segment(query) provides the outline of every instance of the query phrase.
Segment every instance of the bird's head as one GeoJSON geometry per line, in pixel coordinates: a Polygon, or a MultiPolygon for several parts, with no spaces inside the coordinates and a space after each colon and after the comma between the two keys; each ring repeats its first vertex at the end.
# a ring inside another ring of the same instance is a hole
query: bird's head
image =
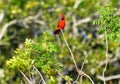
{"type": "Polygon", "coordinates": [[[64,20],[64,14],[61,14],[61,20],[64,20]]]}

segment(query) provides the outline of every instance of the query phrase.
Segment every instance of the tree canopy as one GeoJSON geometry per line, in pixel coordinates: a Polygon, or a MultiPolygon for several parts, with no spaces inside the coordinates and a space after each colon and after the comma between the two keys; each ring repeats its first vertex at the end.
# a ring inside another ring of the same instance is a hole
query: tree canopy
{"type": "Polygon", "coordinates": [[[74,84],[72,83],[79,84],[119,84],[120,80],[120,75],[119,69],[120,71],[120,65],[119,61],[120,57],[120,28],[119,30],[120,24],[120,1],[118,0],[59,0],[0,0],[0,84],[46,84],[74,84]],[[65,14],[66,23],[65,27],[59,35],[52,34],[57,27],[58,22],[60,19],[61,14],[65,14]],[[73,58],[72,56],[73,53],[73,58]]]}

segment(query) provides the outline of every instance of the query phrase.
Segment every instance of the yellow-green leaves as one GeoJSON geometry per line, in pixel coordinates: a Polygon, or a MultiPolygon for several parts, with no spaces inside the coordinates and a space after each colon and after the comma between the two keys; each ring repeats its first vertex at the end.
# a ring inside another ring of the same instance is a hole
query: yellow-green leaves
{"type": "Polygon", "coordinates": [[[7,67],[12,69],[25,70],[31,67],[32,67],[33,64],[37,67],[41,69],[43,73],[48,74],[46,75],[51,75],[55,73],[55,69],[58,68],[58,63],[56,59],[55,58],[54,54],[57,50],[57,48],[53,43],[48,40],[48,36],[44,33],[40,38],[39,41],[34,41],[30,39],[26,39],[25,44],[23,49],[16,49],[15,52],[15,56],[6,62],[7,67]]]}

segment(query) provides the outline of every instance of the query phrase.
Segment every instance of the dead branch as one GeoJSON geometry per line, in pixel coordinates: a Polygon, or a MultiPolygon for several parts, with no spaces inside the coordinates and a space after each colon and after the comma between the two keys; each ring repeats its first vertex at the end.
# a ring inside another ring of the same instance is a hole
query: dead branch
{"type": "Polygon", "coordinates": [[[1,40],[7,31],[9,27],[15,24],[23,24],[25,27],[27,23],[28,25],[29,22],[33,22],[34,21],[36,23],[43,25],[45,25],[45,22],[40,20],[38,20],[38,17],[42,14],[37,13],[39,14],[37,14],[34,16],[29,16],[23,19],[19,20],[13,20],[3,25],[2,29],[1,27],[0,36],[0,40],[1,40]]]}
{"type": "Polygon", "coordinates": [[[62,34],[66,45],[70,53],[74,64],[77,72],[79,75],[83,74],[85,76],[90,80],[92,84],[94,84],[94,82],[89,75],[88,75],[84,72],[79,70],[79,69],[76,62],[73,54],[72,51],[69,46],[64,34],[62,28],[61,30],[62,34]]]}
{"type": "Polygon", "coordinates": [[[97,76],[97,78],[103,81],[105,80],[106,81],[117,79],[120,79],[120,75],[112,75],[114,76],[105,77],[101,76],[97,76]]]}
{"type": "Polygon", "coordinates": [[[74,5],[73,8],[76,9],[77,9],[79,5],[83,0],[76,0],[74,5]]]}
{"type": "Polygon", "coordinates": [[[77,33],[78,31],[76,24],[77,22],[74,14],[72,17],[73,24],[72,29],[73,27],[73,33],[74,35],[73,36],[75,37],[79,34],[77,33]]]}
{"type": "Polygon", "coordinates": [[[12,25],[17,23],[17,20],[12,20],[14,21],[11,21],[7,23],[3,26],[1,31],[0,34],[0,41],[4,35],[7,31],[8,27],[10,27],[12,25]]]}
{"type": "Polygon", "coordinates": [[[76,19],[75,15],[72,16],[73,27],[72,25],[74,37],[76,37],[78,34],[78,30],[77,26],[78,26],[85,23],[90,22],[93,18],[94,17],[98,17],[99,16],[98,12],[95,12],[94,14],[83,19],[77,20],[76,19]]]}
{"type": "Polygon", "coordinates": [[[77,20],[76,26],[80,25],[84,23],[86,23],[92,20],[91,16],[86,18],[85,18],[78,21],[77,20]]]}
{"type": "Polygon", "coordinates": [[[42,75],[37,68],[33,65],[33,67],[39,75],[41,78],[44,84],[46,84],[46,83],[42,75]]]}
{"type": "Polygon", "coordinates": [[[105,52],[106,60],[105,66],[103,72],[104,84],[106,84],[105,77],[105,73],[107,69],[109,59],[108,50],[108,45],[107,32],[107,28],[105,28],[105,41],[106,39],[105,44],[106,48],[105,52]]]}
{"type": "Polygon", "coordinates": [[[20,72],[25,78],[29,84],[33,84],[32,83],[24,73],[20,70],[19,69],[20,72]]]}
{"type": "MultiPolygon", "coordinates": [[[[85,56],[85,57],[80,70],[80,75],[79,73],[77,78],[73,83],[73,84],[77,84],[76,83],[80,77],[80,82],[83,82],[82,81],[82,75],[83,77],[82,73],[85,62],[89,54],[90,53],[84,52],[85,56]]],[[[79,83],[81,84],[83,83],[79,83]]]]}

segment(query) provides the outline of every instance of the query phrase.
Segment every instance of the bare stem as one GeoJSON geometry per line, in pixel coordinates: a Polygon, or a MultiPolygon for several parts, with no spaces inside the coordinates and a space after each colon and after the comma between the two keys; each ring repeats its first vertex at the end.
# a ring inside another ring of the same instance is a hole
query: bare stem
{"type": "Polygon", "coordinates": [[[44,84],[46,84],[46,83],[42,75],[37,68],[33,65],[33,67],[39,75],[41,78],[44,84]]]}
{"type": "MultiPolygon", "coordinates": [[[[56,69],[57,74],[62,78],[63,78],[63,75],[57,70],[56,69]]],[[[71,84],[70,80],[69,82],[68,80],[68,84],[71,84]]]]}
{"type": "Polygon", "coordinates": [[[63,32],[61,28],[61,30],[62,34],[67,47],[68,48],[70,53],[72,57],[72,59],[74,63],[76,69],[79,74],[79,70],[74,57],[72,52],[68,44],[68,42],[67,42],[63,32]]]}
{"type": "MultiPolygon", "coordinates": [[[[80,76],[80,84],[82,84],[82,79],[81,81],[82,77],[82,72],[84,65],[89,53],[86,55],[85,56],[85,57],[80,70],[80,73],[77,78],[73,83],[76,83],[78,80],[80,76]]],[[[84,54],[85,54],[85,53],[84,52],[84,54]]]]}
{"type": "Polygon", "coordinates": [[[32,81],[31,75],[30,72],[30,67],[28,70],[29,79],[32,81]]]}
{"type": "Polygon", "coordinates": [[[106,53],[105,51],[106,58],[106,62],[103,72],[104,84],[106,84],[105,77],[105,71],[107,70],[108,62],[108,47],[107,34],[107,28],[105,26],[105,37],[106,43],[105,41],[106,45],[106,53]]]}
{"type": "Polygon", "coordinates": [[[28,82],[29,84],[33,84],[32,83],[24,73],[20,70],[19,69],[20,72],[25,78],[28,82]]]}
{"type": "Polygon", "coordinates": [[[95,84],[93,80],[92,80],[90,76],[83,72],[84,75],[90,80],[92,84],[95,84]]]}
{"type": "Polygon", "coordinates": [[[120,79],[120,74],[116,75],[114,75],[103,78],[103,76],[99,76],[98,74],[97,78],[103,81],[103,80],[108,81],[118,79],[120,79]]]}
{"type": "MultiPolygon", "coordinates": [[[[62,30],[61,28],[61,30],[62,34],[67,47],[72,57],[73,62],[75,66],[76,70],[77,71],[80,76],[81,74],[76,63],[74,56],[69,46],[67,41],[66,40],[65,36],[62,30]]],[[[89,76],[85,73],[82,71],[81,71],[83,75],[84,75],[93,83],[91,84],[95,84],[94,83],[90,76],[89,76]]]]}

